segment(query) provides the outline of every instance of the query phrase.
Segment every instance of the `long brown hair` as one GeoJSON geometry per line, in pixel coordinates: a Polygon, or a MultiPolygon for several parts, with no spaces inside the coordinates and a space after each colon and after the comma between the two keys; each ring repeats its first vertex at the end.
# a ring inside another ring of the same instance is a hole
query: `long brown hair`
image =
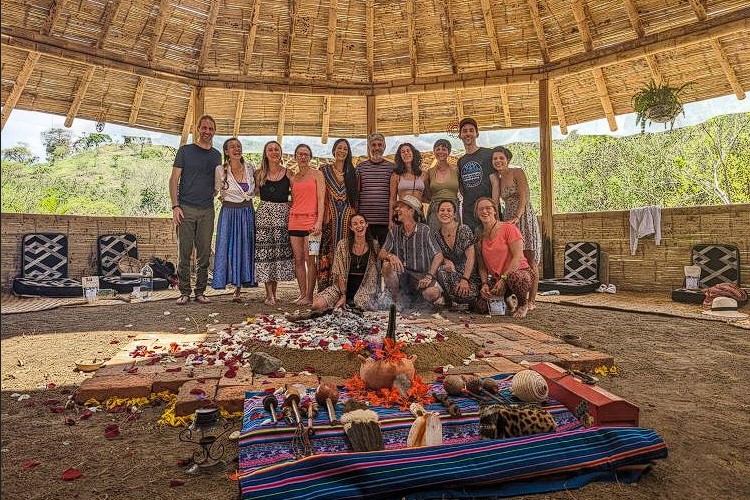
{"type": "Polygon", "coordinates": [[[258,174],[258,185],[259,187],[264,185],[267,179],[269,167],[270,162],[267,156],[267,147],[271,144],[277,144],[281,151],[281,145],[278,141],[272,140],[264,144],[263,150],[262,157],[258,174]]]}
{"type": "MultiPolygon", "coordinates": [[[[235,141],[239,142],[241,147],[241,143],[237,137],[231,137],[224,142],[222,148],[224,157],[223,168],[223,176],[222,189],[229,189],[228,178],[228,174],[230,166],[230,162],[228,154],[228,146],[231,141],[235,141]]],[[[244,169],[245,165],[244,157],[241,154],[240,161],[244,169]]]]}

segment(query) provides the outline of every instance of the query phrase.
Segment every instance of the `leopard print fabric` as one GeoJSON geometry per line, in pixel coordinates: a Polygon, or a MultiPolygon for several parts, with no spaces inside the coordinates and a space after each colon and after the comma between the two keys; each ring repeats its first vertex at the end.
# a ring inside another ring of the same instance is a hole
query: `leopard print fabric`
{"type": "Polygon", "coordinates": [[[556,431],[556,424],[551,414],[547,411],[537,407],[523,407],[492,404],[494,405],[481,405],[479,413],[480,433],[482,437],[490,439],[500,439],[552,432],[556,431]]]}

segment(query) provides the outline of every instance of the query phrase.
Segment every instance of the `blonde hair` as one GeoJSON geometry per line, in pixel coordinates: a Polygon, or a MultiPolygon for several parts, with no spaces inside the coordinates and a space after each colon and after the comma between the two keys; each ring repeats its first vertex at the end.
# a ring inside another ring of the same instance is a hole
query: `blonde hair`
{"type": "Polygon", "coordinates": [[[268,145],[274,144],[278,145],[281,151],[281,145],[278,141],[272,140],[266,143],[263,148],[262,156],[259,170],[258,171],[258,186],[264,186],[267,179],[269,167],[269,161],[266,153],[268,145]]]}

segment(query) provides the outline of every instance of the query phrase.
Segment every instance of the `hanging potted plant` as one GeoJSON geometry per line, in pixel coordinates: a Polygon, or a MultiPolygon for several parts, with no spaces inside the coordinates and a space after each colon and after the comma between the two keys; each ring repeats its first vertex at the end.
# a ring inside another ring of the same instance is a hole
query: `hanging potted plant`
{"type": "Polygon", "coordinates": [[[679,87],[672,87],[666,83],[656,84],[652,79],[647,86],[633,96],[632,101],[634,110],[637,114],[636,125],[640,124],[642,134],[648,122],[663,123],[669,123],[671,129],[677,116],[682,113],[684,117],[684,109],[680,98],[685,89],[693,82],[689,82],[679,87]]]}

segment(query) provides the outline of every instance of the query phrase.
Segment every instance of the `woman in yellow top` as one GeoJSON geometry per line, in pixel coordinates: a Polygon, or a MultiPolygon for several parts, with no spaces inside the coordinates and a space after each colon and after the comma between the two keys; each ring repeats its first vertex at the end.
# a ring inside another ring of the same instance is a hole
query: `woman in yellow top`
{"type": "MultiPolygon", "coordinates": [[[[438,217],[438,208],[441,202],[446,201],[451,201],[455,207],[458,207],[458,194],[459,186],[457,169],[453,167],[449,164],[447,159],[451,150],[451,145],[449,141],[445,139],[438,139],[433,146],[433,150],[437,163],[427,171],[427,176],[425,184],[425,198],[430,200],[427,222],[431,229],[435,232],[439,231],[441,227],[441,222],[438,217]]],[[[458,224],[462,221],[457,220],[458,224]]]]}

